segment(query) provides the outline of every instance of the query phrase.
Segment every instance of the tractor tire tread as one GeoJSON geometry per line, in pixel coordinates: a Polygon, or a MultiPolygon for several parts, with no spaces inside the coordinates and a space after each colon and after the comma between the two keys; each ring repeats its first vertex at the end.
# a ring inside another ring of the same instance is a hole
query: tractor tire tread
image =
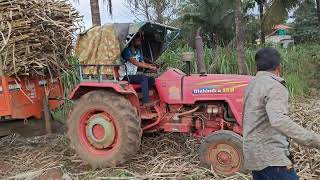
{"type": "Polygon", "coordinates": [[[206,137],[201,144],[199,150],[200,163],[202,167],[210,168],[210,165],[206,162],[206,158],[207,154],[208,154],[207,149],[213,142],[220,141],[232,142],[241,152],[242,158],[241,156],[242,160],[240,166],[240,170],[239,172],[243,173],[247,173],[247,171],[244,167],[243,161],[244,163],[242,148],[242,137],[238,134],[232,131],[225,130],[221,130],[216,132],[215,132],[206,137]]]}
{"type": "Polygon", "coordinates": [[[128,100],[123,96],[113,92],[107,91],[92,91],[82,96],[78,101],[70,112],[67,122],[68,126],[68,136],[72,143],[72,147],[78,147],[75,149],[82,159],[90,164],[94,168],[112,167],[124,163],[134,156],[140,148],[141,142],[142,131],[141,126],[141,121],[138,115],[136,110],[128,100]],[[102,104],[110,109],[110,113],[117,117],[117,121],[125,127],[119,127],[120,131],[124,131],[121,134],[122,138],[122,142],[117,150],[116,155],[112,155],[112,157],[91,157],[85,154],[84,150],[79,148],[79,142],[77,142],[78,137],[74,137],[76,133],[75,132],[74,124],[76,120],[72,117],[77,114],[79,110],[83,109],[84,105],[92,103],[90,104],[98,103],[102,104]]]}

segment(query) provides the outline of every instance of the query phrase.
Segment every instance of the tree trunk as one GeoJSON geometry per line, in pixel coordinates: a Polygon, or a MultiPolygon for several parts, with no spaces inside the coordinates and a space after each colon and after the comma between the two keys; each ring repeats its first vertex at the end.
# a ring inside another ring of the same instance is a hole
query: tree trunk
{"type": "Polygon", "coordinates": [[[317,9],[317,13],[319,24],[320,27],[320,0],[316,0],[317,9]]]}
{"type": "Polygon", "coordinates": [[[90,0],[91,12],[92,18],[92,22],[93,26],[101,26],[100,10],[99,7],[99,0],[90,0]]]}
{"type": "Polygon", "coordinates": [[[166,4],[165,1],[154,1],[153,4],[154,2],[155,13],[156,17],[155,20],[157,23],[164,24],[165,22],[164,23],[164,18],[163,14],[166,8],[166,4]]]}
{"type": "Polygon", "coordinates": [[[235,7],[234,5],[235,11],[235,26],[236,32],[235,30],[236,40],[237,58],[239,70],[240,75],[241,74],[247,74],[247,70],[245,62],[244,49],[244,36],[242,20],[241,4],[241,0],[235,0],[235,7]]]}
{"type": "Polygon", "coordinates": [[[145,16],[148,22],[149,21],[151,20],[151,19],[149,11],[149,6],[150,8],[149,2],[146,1],[148,0],[144,0],[144,4],[143,4],[142,8],[144,8],[145,16]]]}
{"type": "Polygon", "coordinates": [[[260,41],[261,39],[261,44],[265,44],[265,34],[263,26],[263,19],[264,9],[264,5],[262,1],[260,1],[258,5],[259,7],[260,19],[261,25],[260,23],[261,34],[260,41]]]}

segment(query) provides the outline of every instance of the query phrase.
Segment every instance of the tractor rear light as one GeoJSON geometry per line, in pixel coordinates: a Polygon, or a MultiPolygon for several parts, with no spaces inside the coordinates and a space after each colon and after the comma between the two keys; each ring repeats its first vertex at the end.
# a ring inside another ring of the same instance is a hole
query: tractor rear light
{"type": "Polygon", "coordinates": [[[11,116],[3,116],[5,117],[1,117],[1,119],[8,120],[12,119],[11,118],[11,116]]]}
{"type": "Polygon", "coordinates": [[[46,80],[42,80],[37,83],[40,85],[46,85],[47,83],[47,81],[46,80]]]}
{"type": "Polygon", "coordinates": [[[21,84],[9,84],[9,90],[17,90],[21,89],[21,84]]]}

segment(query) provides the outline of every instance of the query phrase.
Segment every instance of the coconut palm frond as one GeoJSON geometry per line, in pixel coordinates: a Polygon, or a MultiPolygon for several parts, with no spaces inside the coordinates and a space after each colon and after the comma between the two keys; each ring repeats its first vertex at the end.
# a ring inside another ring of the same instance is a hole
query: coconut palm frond
{"type": "MultiPolygon", "coordinates": [[[[108,7],[108,11],[111,16],[113,12],[112,9],[113,11],[112,4],[112,0],[102,0],[102,1],[105,5],[106,3],[108,7]]],[[[80,2],[80,0],[74,0],[72,1],[79,4],[80,2]]]]}
{"type": "Polygon", "coordinates": [[[264,16],[263,14],[262,24],[263,30],[266,32],[271,32],[274,25],[282,23],[285,23],[285,21],[288,17],[289,11],[293,9],[299,5],[300,1],[301,0],[273,0],[265,3],[265,8],[266,8],[264,16]]]}
{"type": "Polygon", "coordinates": [[[288,16],[288,12],[287,12],[286,8],[283,3],[282,0],[273,0],[272,4],[270,4],[270,5],[263,16],[262,23],[262,25],[264,32],[268,32],[272,31],[273,26],[277,24],[284,23],[288,16]]]}

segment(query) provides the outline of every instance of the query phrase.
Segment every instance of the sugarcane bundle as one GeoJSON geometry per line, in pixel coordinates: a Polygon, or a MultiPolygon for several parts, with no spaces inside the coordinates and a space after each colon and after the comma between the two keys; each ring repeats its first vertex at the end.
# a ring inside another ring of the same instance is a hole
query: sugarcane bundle
{"type": "Polygon", "coordinates": [[[0,75],[12,76],[13,75],[54,75],[62,71],[67,70],[70,66],[68,61],[74,40],[74,32],[78,29],[81,18],[77,11],[65,0],[0,0],[0,75]]]}

